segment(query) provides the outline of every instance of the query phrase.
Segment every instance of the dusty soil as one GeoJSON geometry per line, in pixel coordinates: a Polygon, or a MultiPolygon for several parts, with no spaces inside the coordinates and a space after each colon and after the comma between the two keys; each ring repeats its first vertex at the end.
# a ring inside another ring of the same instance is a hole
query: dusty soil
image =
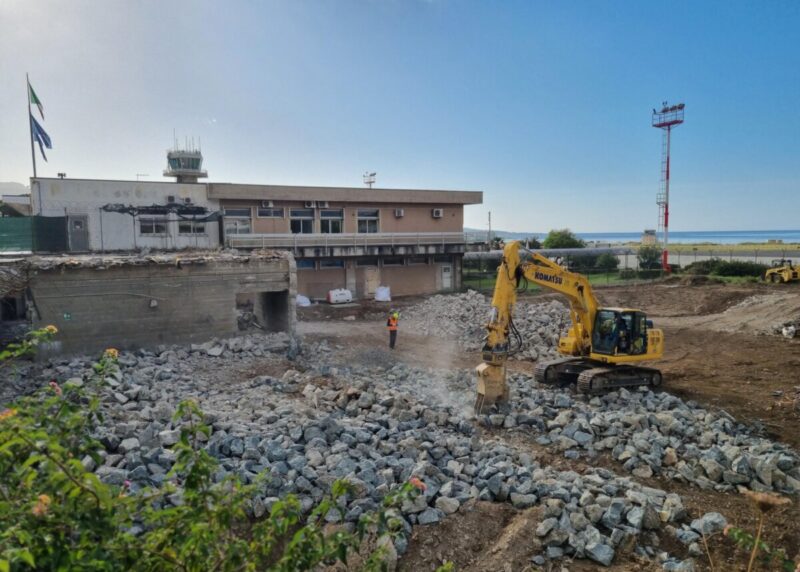
{"type": "MultiPolygon", "coordinates": [[[[780,336],[764,334],[777,323],[800,318],[800,285],[728,284],[672,281],[666,283],[598,288],[597,294],[604,305],[640,308],[665,332],[666,352],[658,366],[665,374],[664,390],[709,407],[724,409],[742,422],[762,428],[766,435],[800,449],[800,409],[789,398],[799,394],[800,338],[788,340],[780,336]]],[[[401,562],[403,570],[433,570],[444,560],[454,561],[457,570],[536,570],[530,563],[533,528],[539,518],[536,509],[521,512],[505,505],[475,502],[436,526],[418,527],[401,562]]],[[[412,366],[470,368],[481,361],[477,352],[463,352],[454,342],[419,335],[401,328],[397,350],[389,351],[384,322],[389,307],[401,309],[418,302],[419,298],[408,298],[389,303],[368,302],[343,309],[322,305],[299,309],[299,331],[314,339],[326,339],[342,362],[390,363],[400,360],[412,366]]],[[[705,491],[666,479],[652,479],[652,485],[681,494],[692,517],[711,511],[723,512],[731,524],[754,530],[758,519],[745,496],[705,491]]],[[[790,506],[771,512],[763,533],[766,542],[796,553],[800,544],[800,509],[796,498],[790,506]]],[[[711,551],[717,570],[746,569],[729,538],[712,538],[711,551]]],[[[517,445],[530,445],[530,451],[543,461],[580,470],[580,464],[551,456],[522,434],[507,437],[517,445]]],[[[630,555],[618,557],[612,570],[656,570],[653,565],[630,555]]],[[[685,556],[684,547],[662,535],[662,546],[676,556],[685,556]]],[[[563,562],[570,571],[597,569],[588,561],[563,562]]],[[[510,369],[530,371],[532,363],[511,361],[510,369]]],[[[553,298],[553,294],[530,294],[531,299],[553,298]]],[[[764,564],[758,570],[778,569],[774,565],[764,564]]],[[[615,468],[611,460],[600,460],[610,468],[615,468]]],[[[704,559],[697,559],[701,568],[708,565],[704,559]]]]}

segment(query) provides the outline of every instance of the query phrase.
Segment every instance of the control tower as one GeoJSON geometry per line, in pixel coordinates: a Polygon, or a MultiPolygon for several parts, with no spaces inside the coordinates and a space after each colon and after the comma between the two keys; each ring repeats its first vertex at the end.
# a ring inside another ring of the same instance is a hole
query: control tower
{"type": "Polygon", "coordinates": [[[194,147],[193,142],[191,146],[188,143],[184,149],[180,149],[176,144],[175,148],[167,151],[167,168],[163,172],[164,177],[175,177],[177,183],[197,183],[199,178],[207,178],[207,172],[202,169],[203,158],[200,149],[194,147]]]}

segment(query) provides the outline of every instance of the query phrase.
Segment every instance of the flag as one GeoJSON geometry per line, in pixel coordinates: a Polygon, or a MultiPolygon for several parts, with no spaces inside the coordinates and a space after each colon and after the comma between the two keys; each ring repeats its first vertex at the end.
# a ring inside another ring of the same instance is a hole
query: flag
{"type": "Polygon", "coordinates": [[[38,108],[41,116],[44,121],[43,106],[41,102],[37,96],[30,83],[28,83],[30,103],[35,104],[38,108]]]}
{"type": "Polygon", "coordinates": [[[44,150],[44,147],[52,149],[51,140],[49,136],[31,114],[30,117],[32,134],[33,138],[39,145],[41,154],[45,161],[47,160],[44,150]]]}

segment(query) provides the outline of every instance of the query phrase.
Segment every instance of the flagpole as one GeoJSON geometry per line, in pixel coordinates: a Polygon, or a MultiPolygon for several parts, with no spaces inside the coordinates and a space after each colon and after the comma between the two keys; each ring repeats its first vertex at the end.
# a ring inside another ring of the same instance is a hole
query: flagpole
{"type": "Polygon", "coordinates": [[[37,177],[35,154],[33,136],[31,116],[30,95],[30,90],[29,77],[26,72],[26,97],[28,105],[28,113],[29,115],[28,120],[30,135],[31,152],[32,156],[33,172],[33,178],[37,177]]]}

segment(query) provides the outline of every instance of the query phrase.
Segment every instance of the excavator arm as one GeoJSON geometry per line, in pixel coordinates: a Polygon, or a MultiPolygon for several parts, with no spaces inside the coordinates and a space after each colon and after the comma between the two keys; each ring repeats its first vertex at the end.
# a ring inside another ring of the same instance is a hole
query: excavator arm
{"type": "Polygon", "coordinates": [[[585,276],[568,271],[549,259],[535,252],[531,252],[531,261],[522,262],[519,253],[521,243],[514,241],[505,246],[502,260],[498,271],[492,303],[492,314],[487,325],[488,334],[485,350],[492,350],[496,353],[509,351],[510,337],[513,331],[513,307],[516,302],[517,292],[525,282],[533,283],[562,294],[569,300],[571,326],[568,336],[561,340],[559,350],[562,354],[579,356],[588,355],[591,349],[591,334],[598,304],[588,280],[585,276]]]}

